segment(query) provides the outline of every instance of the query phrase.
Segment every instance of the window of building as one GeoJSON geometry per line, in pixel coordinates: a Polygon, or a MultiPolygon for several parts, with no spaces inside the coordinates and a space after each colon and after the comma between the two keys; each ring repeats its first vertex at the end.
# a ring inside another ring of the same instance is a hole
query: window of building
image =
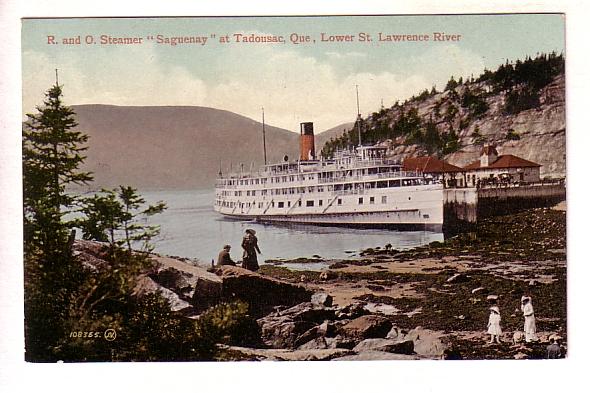
{"type": "Polygon", "coordinates": [[[359,197],[358,199],[358,203],[359,205],[364,203],[363,197],[359,197]]]}
{"type": "Polygon", "coordinates": [[[284,206],[284,202],[278,202],[278,208],[283,208],[284,206]]]}
{"type": "Polygon", "coordinates": [[[292,202],[288,201],[288,207],[291,207],[291,203],[292,202]]]}
{"type": "Polygon", "coordinates": [[[375,200],[375,198],[374,197],[370,197],[370,204],[374,204],[375,200]]]}
{"type": "Polygon", "coordinates": [[[386,204],[387,202],[387,196],[382,196],[381,198],[381,202],[382,204],[386,204]]]}
{"type": "Polygon", "coordinates": [[[312,207],[314,206],[314,202],[313,200],[310,200],[306,201],[306,206],[308,207],[312,207]]]}
{"type": "Polygon", "coordinates": [[[302,203],[302,202],[300,199],[298,202],[298,206],[301,207],[302,203]]]}
{"type": "Polygon", "coordinates": [[[342,205],[342,199],[340,198],[338,198],[337,203],[338,205],[342,205]]]}
{"type": "Polygon", "coordinates": [[[323,200],[320,199],[319,202],[319,206],[323,206],[323,200]]]}

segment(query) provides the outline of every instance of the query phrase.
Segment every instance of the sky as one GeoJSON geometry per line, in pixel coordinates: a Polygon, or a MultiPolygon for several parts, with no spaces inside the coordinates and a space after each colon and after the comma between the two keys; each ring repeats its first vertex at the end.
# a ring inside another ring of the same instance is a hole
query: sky
{"type": "Polygon", "coordinates": [[[59,70],[59,83],[63,85],[65,104],[162,105],[206,106],[231,111],[260,121],[263,106],[267,124],[296,131],[300,122],[313,121],[318,132],[355,119],[357,110],[355,86],[358,85],[360,109],[363,116],[407,98],[433,86],[442,90],[450,76],[461,77],[478,76],[485,68],[493,69],[507,60],[521,59],[542,52],[564,52],[565,17],[561,14],[497,14],[493,15],[273,17],[177,18],[106,18],[22,19],[22,36],[23,114],[29,113],[42,101],[44,92],[55,82],[55,68],[59,70]],[[286,43],[237,43],[235,33],[262,36],[282,36],[286,43]],[[205,45],[157,43],[157,35],[164,37],[192,36],[207,37],[205,45]],[[99,43],[102,35],[114,37],[141,37],[141,44],[116,45],[99,43]],[[430,41],[394,42],[382,40],[393,34],[427,35],[430,41]],[[351,35],[351,42],[321,41],[323,37],[351,35]],[[434,33],[461,36],[454,41],[434,41],[434,33]],[[81,44],[64,45],[62,39],[78,37],[81,44]],[[310,41],[296,44],[289,39],[307,36],[310,41]],[[369,34],[371,41],[360,41],[360,33],[369,34]],[[219,42],[223,36],[229,36],[230,42],[219,42]],[[48,36],[53,36],[56,43],[48,43],[48,36]]]}

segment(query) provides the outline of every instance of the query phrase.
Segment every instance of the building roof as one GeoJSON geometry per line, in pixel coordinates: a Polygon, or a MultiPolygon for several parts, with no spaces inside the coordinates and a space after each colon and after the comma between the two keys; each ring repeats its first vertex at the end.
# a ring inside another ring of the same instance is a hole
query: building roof
{"type": "Polygon", "coordinates": [[[428,173],[460,172],[464,170],[461,168],[438,159],[435,157],[408,157],[403,160],[403,170],[410,171],[418,171],[428,173]]]}
{"type": "Polygon", "coordinates": [[[520,168],[525,167],[540,167],[541,165],[510,154],[500,155],[496,161],[487,166],[482,167],[480,160],[475,161],[464,167],[465,170],[492,169],[520,168]]]}

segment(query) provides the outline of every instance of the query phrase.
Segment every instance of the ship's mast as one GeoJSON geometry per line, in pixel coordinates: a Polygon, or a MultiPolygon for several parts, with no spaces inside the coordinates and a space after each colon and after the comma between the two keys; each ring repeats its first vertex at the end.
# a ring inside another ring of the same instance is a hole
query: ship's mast
{"type": "Polygon", "coordinates": [[[359,142],[358,146],[360,147],[362,146],[361,135],[361,119],[359,102],[358,87],[358,85],[356,85],[356,90],[357,110],[357,126],[358,132],[359,142]]]}
{"type": "Polygon", "coordinates": [[[264,159],[264,164],[267,165],[267,156],[266,149],[265,130],[265,122],[264,113],[264,109],[262,106],[262,127],[263,141],[264,159]]]}

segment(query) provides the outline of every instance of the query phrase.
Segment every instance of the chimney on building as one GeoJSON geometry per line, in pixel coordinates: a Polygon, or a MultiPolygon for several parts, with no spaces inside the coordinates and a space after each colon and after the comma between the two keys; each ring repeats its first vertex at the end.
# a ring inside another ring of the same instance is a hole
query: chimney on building
{"type": "Polygon", "coordinates": [[[480,166],[483,167],[487,167],[495,162],[498,158],[498,153],[495,147],[495,145],[491,145],[485,144],[481,152],[480,161],[480,166]]]}
{"type": "Polygon", "coordinates": [[[315,147],[313,126],[313,122],[304,122],[300,124],[300,160],[311,160],[315,159],[315,147]]]}

